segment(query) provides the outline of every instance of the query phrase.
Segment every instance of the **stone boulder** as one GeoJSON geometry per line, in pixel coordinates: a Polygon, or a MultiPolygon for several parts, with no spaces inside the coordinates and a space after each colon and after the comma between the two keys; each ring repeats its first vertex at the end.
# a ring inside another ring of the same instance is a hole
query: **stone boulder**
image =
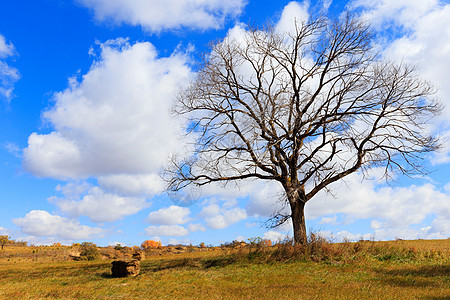
{"type": "Polygon", "coordinates": [[[123,260],[117,260],[112,262],[112,266],[111,270],[112,274],[112,277],[121,277],[132,276],[136,276],[139,274],[140,270],[140,261],[138,260],[133,260],[129,261],[123,260]]]}
{"type": "Polygon", "coordinates": [[[145,254],[143,252],[139,251],[135,251],[132,256],[132,257],[134,260],[138,260],[140,261],[144,259],[145,258],[145,254]]]}

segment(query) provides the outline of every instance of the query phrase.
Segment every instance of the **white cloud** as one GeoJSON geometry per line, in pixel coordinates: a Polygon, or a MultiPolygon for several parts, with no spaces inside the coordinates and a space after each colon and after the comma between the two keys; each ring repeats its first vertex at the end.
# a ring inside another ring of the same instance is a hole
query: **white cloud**
{"type": "Polygon", "coordinates": [[[15,55],[15,49],[13,44],[7,42],[4,36],[0,34],[0,96],[8,101],[13,97],[13,91],[14,89],[13,84],[20,78],[20,74],[18,70],[8,65],[4,60],[9,57],[15,55]]]}
{"type": "Polygon", "coordinates": [[[0,227],[0,235],[8,235],[8,230],[6,228],[2,227],[0,227]]]}
{"type": "Polygon", "coordinates": [[[149,223],[157,225],[175,225],[184,224],[190,221],[187,217],[188,217],[190,213],[190,209],[186,207],[170,206],[170,207],[157,210],[150,213],[147,219],[149,223]]]}
{"type": "Polygon", "coordinates": [[[383,223],[377,220],[372,220],[371,223],[371,228],[376,229],[378,229],[382,227],[383,225],[383,223]]]}
{"type": "Polygon", "coordinates": [[[263,239],[267,239],[272,241],[274,243],[280,242],[284,240],[288,237],[286,234],[283,234],[279,232],[271,230],[265,233],[264,232],[263,239]]]}
{"type": "Polygon", "coordinates": [[[215,204],[210,204],[212,205],[204,206],[202,209],[199,215],[202,217],[210,217],[218,215],[221,211],[219,205],[215,204]]]}
{"type": "MultiPolygon", "coordinates": [[[[187,63],[187,55],[177,52],[168,57],[158,58],[156,50],[151,43],[138,43],[131,45],[121,38],[101,45],[101,57],[82,78],[80,82],[71,82],[70,87],[54,95],[55,105],[43,114],[44,119],[56,129],[48,134],[31,133],[28,142],[28,147],[24,149],[23,167],[37,176],[59,178],[80,178],[92,176],[106,176],[100,178],[100,183],[108,186],[115,185],[118,190],[126,190],[122,184],[117,184],[117,178],[108,176],[149,175],[156,174],[167,159],[168,155],[186,151],[180,138],[181,122],[171,117],[169,113],[173,98],[178,89],[189,81],[191,73],[187,63]]],[[[140,182],[129,188],[133,193],[140,189],[144,192],[149,192],[140,182]]],[[[156,192],[161,188],[155,183],[149,193],[156,192]]],[[[141,177],[137,181],[145,181],[150,177],[141,177]]]]}
{"type": "Polygon", "coordinates": [[[431,160],[433,165],[437,165],[446,164],[450,162],[450,130],[446,131],[439,135],[439,136],[442,142],[442,148],[435,152],[432,157],[431,160]]]}
{"type": "Polygon", "coordinates": [[[117,0],[113,1],[109,0],[78,0],[78,2],[94,11],[96,19],[102,21],[111,21],[117,24],[124,23],[134,25],[139,25],[149,32],[159,32],[163,30],[186,28],[200,29],[217,28],[221,27],[226,19],[230,17],[233,18],[240,15],[246,3],[246,0],[229,0],[227,1],[217,0],[117,0]]]}
{"type": "Polygon", "coordinates": [[[102,236],[105,232],[105,230],[100,228],[95,228],[83,225],[81,225],[78,221],[51,214],[46,211],[40,210],[32,210],[22,218],[13,219],[13,223],[19,227],[23,233],[36,237],[54,237],[54,238],[74,240],[87,239],[102,236]]]}
{"type": "Polygon", "coordinates": [[[7,43],[5,38],[4,36],[0,34],[0,58],[3,58],[11,56],[15,53],[15,48],[13,44],[9,43],[7,43]]]}
{"type": "Polygon", "coordinates": [[[308,219],[314,219],[325,216],[341,213],[352,219],[367,219],[371,218],[381,220],[385,226],[407,226],[415,224],[420,224],[429,214],[436,214],[450,219],[450,208],[447,206],[450,200],[450,196],[437,190],[434,185],[428,183],[420,186],[413,185],[406,187],[381,187],[371,180],[367,180],[363,181],[360,174],[354,174],[349,176],[342,182],[338,182],[330,186],[330,190],[335,194],[335,197],[321,193],[307,203],[306,208],[306,215],[308,219]]]}
{"type": "Polygon", "coordinates": [[[169,245],[180,245],[178,244],[185,245],[192,244],[190,240],[188,239],[175,239],[171,238],[173,239],[169,239],[166,244],[169,245]]]}
{"type": "Polygon", "coordinates": [[[223,229],[228,227],[238,222],[247,218],[247,214],[245,210],[241,208],[235,208],[227,210],[220,210],[220,214],[215,215],[211,213],[214,211],[207,206],[206,211],[202,211],[202,213],[209,212],[209,216],[206,219],[206,223],[209,228],[216,229],[223,229]]]}
{"type": "Polygon", "coordinates": [[[7,151],[15,156],[15,157],[20,158],[22,157],[22,149],[15,143],[14,143],[9,142],[5,143],[4,147],[7,151]]]}
{"type": "Polygon", "coordinates": [[[122,242],[114,241],[116,242],[112,242],[108,243],[108,246],[115,246],[119,245],[123,247],[128,245],[124,244],[126,243],[120,243],[122,242]]]}
{"type": "Polygon", "coordinates": [[[399,226],[387,227],[379,228],[385,224],[379,223],[372,227],[376,229],[373,235],[376,240],[390,240],[398,238],[403,239],[446,239],[450,238],[450,217],[443,215],[445,216],[439,216],[432,221],[431,225],[419,228],[412,228],[408,226],[399,226]]]}
{"type": "Polygon", "coordinates": [[[337,216],[335,215],[331,217],[322,217],[320,221],[319,220],[319,224],[336,224],[337,222],[337,216]]]}
{"type": "Polygon", "coordinates": [[[74,185],[81,190],[77,191],[82,193],[78,200],[76,194],[74,194],[68,197],[60,198],[53,197],[48,200],[57,205],[61,211],[68,214],[73,217],[86,216],[93,222],[113,222],[121,219],[126,216],[134,214],[149,206],[150,204],[146,202],[146,199],[141,197],[125,197],[103,191],[102,188],[83,185],[81,186],[74,185]]]}
{"type": "Polygon", "coordinates": [[[323,8],[326,12],[328,10],[331,5],[333,1],[334,0],[323,0],[323,8]]]}
{"type": "MultiPolygon", "coordinates": [[[[393,239],[397,237],[407,239],[414,238],[430,238],[438,236],[443,237],[449,234],[449,229],[441,224],[450,223],[450,195],[440,191],[433,185],[429,183],[418,186],[414,185],[406,187],[397,187],[381,186],[374,181],[362,181],[361,174],[354,174],[346,177],[345,182],[335,183],[329,187],[335,197],[321,193],[307,203],[305,212],[308,220],[321,218],[321,223],[325,221],[333,221],[337,214],[343,214],[343,219],[350,223],[357,219],[372,219],[371,223],[376,239],[393,239]],[[417,227],[422,225],[426,218],[435,217],[429,230],[418,230],[417,227]]],[[[342,239],[344,235],[338,233],[338,238],[342,239]]],[[[368,233],[362,232],[358,235],[367,235],[368,233]]],[[[355,239],[354,235],[348,239],[355,239]]]]}
{"type": "Polygon", "coordinates": [[[447,239],[450,235],[450,231],[442,232],[431,232],[432,227],[424,227],[418,230],[419,229],[404,227],[399,227],[397,228],[384,228],[375,230],[374,234],[375,240],[383,240],[404,239],[408,240],[425,239],[447,239]]]}
{"type": "Polygon", "coordinates": [[[97,179],[98,184],[102,189],[110,191],[121,195],[136,196],[145,196],[149,198],[164,191],[165,184],[159,175],[154,174],[134,175],[124,174],[121,175],[116,175],[102,176],[97,179]]]}
{"type": "Polygon", "coordinates": [[[350,8],[361,8],[364,10],[363,17],[365,19],[378,28],[385,28],[391,26],[392,24],[409,27],[413,27],[416,21],[420,20],[422,18],[432,10],[435,9],[439,2],[438,0],[398,0],[394,1],[388,0],[356,0],[350,3],[350,8]]]}
{"type": "MultiPolygon", "coordinates": [[[[435,85],[437,89],[436,96],[442,101],[445,106],[442,114],[430,121],[430,126],[441,134],[443,138],[450,136],[450,101],[448,97],[450,93],[450,86],[447,81],[450,76],[450,30],[450,5],[448,1],[430,0],[406,0],[390,1],[386,0],[378,1],[367,1],[357,0],[352,3],[351,7],[362,9],[363,17],[369,20],[379,32],[381,37],[379,42],[385,57],[398,62],[402,61],[417,66],[421,76],[435,85]],[[391,30],[387,36],[385,29],[391,30]]],[[[432,163],[441,164],[450,162],[449,155],[450,147],[447,143],[441,152],[434,155],[432,163]]]]}
{"type": "Polygon", "coordinates": [[[196,224],[189,224],[188,227],[189,231],[191,232],[204,231],[202,232],[206,231],[206,228],[202,225],[198,223],[196,224]]]}
{"type": "Polygon", "coordinates": [[[278,212],[285,213],[287,214],[290,210],[289,207],[285,206],[283,202],[285,198],[284,197],[284,191],[282,187],[278,182],[272,181],[258,181],[252,186],[249,192],[249,200],[246,209],[248,214],[252,216],[263,217],[269,217],[278,212]]]}
{"type": "Polygon", "coordinates": [[[241,242],[245,242],[247,239],[243,236],[239,236],[235,238],[235,240],[241,242]]]}
{"type": "Polygon", "coordinates": [[[309,17],[308,7],[309,9],[309,1],[304,1],[301,3],[293,1],[284,7],[280,20],[276,23],[276,29],[278,32],[289,33],[295,34],[295,28],[294,24],[296,23],[300,25],[302,22],[306,22],[309,17]]]}
{"type": "Polygon", "coordinates": [[[333,242],[353,241],[364,240],[371,240],[375,237],[374,234],[367,233],[365,234],[354,234],[347,231],[341,231],[336,234],[331,233],[333,232],[327,231],[320,231],[316,233],[320,236],[333,242]]]}
{"type": "Polygon", "coordinates": [[[189,234],[188,230],[182,226],[176,225],[162,225],[160,226],[150,226],[145,229],[145,231],[147,235],[160,236],[185,236],[189,234]]]}

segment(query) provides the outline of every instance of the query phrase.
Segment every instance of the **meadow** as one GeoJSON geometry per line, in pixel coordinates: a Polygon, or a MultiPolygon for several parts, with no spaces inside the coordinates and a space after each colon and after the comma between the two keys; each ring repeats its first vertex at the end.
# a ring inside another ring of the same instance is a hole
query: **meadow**
{"type": "Polygon", "coordinates": [[[0,299],[39,299],[43,298],[58,299],[157,299],[164,298],[187,299],[359,299],[450,299],[450,239],[442,240],[392,241],[386,242],[363,241],[352,243],[331,243],[320,240],[313,241],[308,247],[294,247],[287,243],[269,246],[258,243],[238,248],[231,244],[220,247],[201,249],[191,247],[177,253],[161,250],[146,251],[146,257],[141,262],[141,272],[137,277],[111,278],[111,258],[103,256],[91,261],[73,261],[69,255],[75,246],[31,247],[7,247],[0,251],[0,299]]]}

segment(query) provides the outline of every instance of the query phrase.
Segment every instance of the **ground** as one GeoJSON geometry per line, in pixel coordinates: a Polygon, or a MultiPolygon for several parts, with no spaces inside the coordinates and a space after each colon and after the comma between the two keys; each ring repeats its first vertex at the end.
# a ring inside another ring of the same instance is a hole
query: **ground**
{"type": "Polygon", "coordinates": [[[111,259],[104,257],[91,261],[75,261],[68,256],[77,247],[6,247],[0,254],[0,299],[48,298],[79,299],[99,298],[108,299],[149,299],[164,298],[187,299],[234,299],[238,298],[265,299],[409,299],[450,299],[450,239],[426,241],[365,242],[327,245],[319,251],[311,250],[305,255],[290,258],[285,252],[294,248],[276,246],[260,248],[256,247],[201,249],[188,247],[181,251],[166,251],[167,249],[148,251],[146,257],[141,263],[141,274],[135,277],[111,278],[111,259]]]}

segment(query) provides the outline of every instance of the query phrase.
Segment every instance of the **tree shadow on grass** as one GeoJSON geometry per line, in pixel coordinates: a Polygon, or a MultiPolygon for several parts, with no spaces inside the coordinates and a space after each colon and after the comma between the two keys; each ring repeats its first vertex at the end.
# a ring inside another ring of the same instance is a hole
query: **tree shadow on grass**
{"type": "Polygon", "coordinates": [[[104,272],[100,274],[100,278],[101,277],[105,279],[112,279],[117,277],[113,277],[111,272],[109,271],[110,272],[106,271],[108,272],[104,272]]]}
{"type": "Polygon", "coordinates": [[[412,287],[420,287],[439,286],[443,283],[440,282],[441,280],[446,281],[450,276],[450,265],[437,265],[417,267],[407,266],[409,267],[398,268],[391,270],[379,269],[375,271],[381,275],[381,281],[389,285],[395,286],[412,287]]]}
{"type": "Polygon", "coordinates": [[[164,270],[183,268],[200,269],[206,269],[216,267],[224,267],[235,263],[236,261],[235,257],[231,256],[222,256],[224,257],[206,258],[208,259],[196,258],[188,258],[172,259],[162,260],[157,262],[153,261],[146,261],[141,264],[141,273],[152,272],[156,272],[164,270]]]}
{"type": "Polygon", "coordinates": [[[445,264],[443,265],[437,265],[423,266],[418,268],[416,267],[405,267],[405,268],[386,271],[384,273],[395,276],[413,276],[426,277],[424,278],[431,277],[450,277],[450,264],[445,264]]]}

